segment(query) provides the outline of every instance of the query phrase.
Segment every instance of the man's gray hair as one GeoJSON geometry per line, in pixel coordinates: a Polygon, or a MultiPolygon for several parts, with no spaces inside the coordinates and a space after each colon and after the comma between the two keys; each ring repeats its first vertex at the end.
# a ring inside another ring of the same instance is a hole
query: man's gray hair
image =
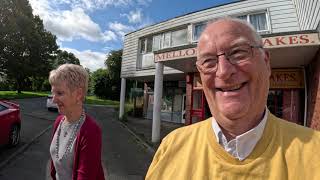
{"type": "Polygon", "coordinates": [[[262,37],[257,32],[253,25],[244,20],[237,18],[226,16],[224,17],[216,18],[209,21],[208,22],[205,29],[212,24],[219,21],[227,21],[236,22],[241,24],[249,28],[250,32],[252,36],[256,42],[257,43],[260,45],[262,45],[262,37]]]}

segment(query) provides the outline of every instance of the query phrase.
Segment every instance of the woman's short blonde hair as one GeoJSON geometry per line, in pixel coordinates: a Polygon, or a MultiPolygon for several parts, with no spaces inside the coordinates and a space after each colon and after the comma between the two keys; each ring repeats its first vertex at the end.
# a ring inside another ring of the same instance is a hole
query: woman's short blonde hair
{"type": "Polygon", "coordinates": [[[77,89],[77,88],[81,88],[85,97],[88,89],[88,83],[89,77],[88,73],[82,66],[73,64],[64,64],[62,65],[61,65],[57,68],[51,71],[49,77],[49,83],[52,85],[58,85],[64,82],[66,83],[66,85],[71,91],[77,89]]]}

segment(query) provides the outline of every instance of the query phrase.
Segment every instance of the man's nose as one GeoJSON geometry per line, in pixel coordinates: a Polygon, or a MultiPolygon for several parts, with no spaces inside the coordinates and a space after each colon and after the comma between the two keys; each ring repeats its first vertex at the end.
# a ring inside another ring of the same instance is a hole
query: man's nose
{"type": "Polygon", "coordinates": [[[217,66],[216,76],[223,80],[225,80],[229,78],[230,76],[236,72],[236,68],[233,64],[232,65],[226,57],[225,55],[220,55],[219,58],[217,66]]]}

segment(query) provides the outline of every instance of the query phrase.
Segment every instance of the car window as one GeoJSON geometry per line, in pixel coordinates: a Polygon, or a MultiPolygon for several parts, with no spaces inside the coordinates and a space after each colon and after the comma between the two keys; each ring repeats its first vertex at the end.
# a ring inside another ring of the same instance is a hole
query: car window
{"type": "Polygon", "coordinates": [[[8,108],[0,104],[0,112],[6,110],[8,108]]]}

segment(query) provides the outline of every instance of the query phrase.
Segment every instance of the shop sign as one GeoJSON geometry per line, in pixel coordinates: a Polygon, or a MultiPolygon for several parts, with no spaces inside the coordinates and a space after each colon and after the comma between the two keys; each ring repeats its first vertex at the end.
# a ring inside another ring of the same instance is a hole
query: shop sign
{"type": "Polygon", "coordinates": [[[300,34],[290,35],[278,36],[263,38],[263,46],[266,48],[273,48],[286,47],[301,46],[314,45],[318,45],[320,44],[319,37],[318,33],[313,33],[311,34],[300,34]]]}
{"type": "Polygon", "coordinates": [[[299,69],[273,69],[271,74],[270,81],[270,88],[274,89],[293,88],[304,88],[304,80],[303,71],[299,69]]]}
{"type": "Polygon", "coordinates": [[[185,49],[173,51],[167,52],[156,54],[155,54],[154,58],[155,62],[167,61],[169,60],[178,59],[194,57],[197,55],[197,51],[196,48],[188,48],[190,49],[185,49]]]}

